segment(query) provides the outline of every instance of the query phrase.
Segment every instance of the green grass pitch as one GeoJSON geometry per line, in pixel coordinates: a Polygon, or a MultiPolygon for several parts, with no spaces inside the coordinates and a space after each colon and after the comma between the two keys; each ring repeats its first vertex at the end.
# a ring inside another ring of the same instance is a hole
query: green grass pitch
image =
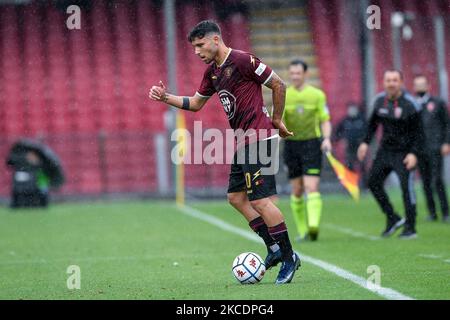
{"type": "MultiPolygon", "coordinates": [[[[265,248],[259,244],[182,213],[172,202],[155,201],[98,203],[53,205],[47,210],[28,210],[14,211],[4,208],[0,208],[0,299],[383,299],[383,297],[305,261],[290,285],[277,286],[273,285],[278,269],[268,271],[260,284],[241,286],[231,275],[231,264],[235,256],[242,252],[253,251],[265,257],[265,248]],[[80,266],[82,288],[69,290],[67,286],[67,268],[72,265],[80,266]]],[[[396,235],[388,239],[377,239],[386,222],[371,196],[364,196],[358,204],[343,195],[326,195],[319,242],[293,245],[300,253],[328,262],[363,278],[369,278],[368,266],[377,265],[381,271],[381,286],[393,289],[414,299],[450,299],[450,225],[439,222],[425,222],[424,198],[419,196],[418,240],[399,240],[396,235]]],[[[224,201],[189,203],[190,206],[214,216],[245,230],[250,230],[242,217],[224,201]]],[[[291,237],[296,236],[287,198],[278,203],[286,217],[291,237]]],[[[403,209],[397,192],[394,197],[396,208],[403,209]]]]}

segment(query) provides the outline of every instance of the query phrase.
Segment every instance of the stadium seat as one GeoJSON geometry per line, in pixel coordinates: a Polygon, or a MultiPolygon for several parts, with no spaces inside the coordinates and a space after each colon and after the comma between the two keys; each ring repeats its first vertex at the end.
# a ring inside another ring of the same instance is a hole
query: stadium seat
{"type": "MultiPolygon", "coordinates": [[[[3,5],[0,14],[0,62],[2,86],[0,90],[0,128],[7,139],[26,135],[47,137],[67,166],[67,184],[61,189],[61,194],[90,194],[101,193],[105,190],[123,192],[135,191],[152,192],[157,191],[157,177],[154,155],[154,134],[159,133],[166,134],[164,115],[168,109],[166,105],[149,101],[148,88],[162,80],[167,83],[167,68],[165,47],[160,44],[164,42],[164,21],[161,7],[154,1],[117,2],[111,7],[104,1],[96,1],[83,19],[83,29],[69,32],[64,24],[68,15],[49,4],[45,5],[35,2],[18,7],[14,5],[3,5]],[[108,186],[103,185],[101,168],[95,166],[99,160],[97,151],[100,131],[117,137],[131,135],[118,143],[118,149],[106,145],[108,186]],[[84,147],[85,139],[80,137],[81,133],[91,137],[92,146],[84,147]],[[110,28],[106,28],[113,19],[116,23],[110,28]],[[123,173],[125,167],[130,169],[123,173]]],[[[178,85],[180,93],[191,94],[197,90],[205,65],[192,54],[192,49],[185,39],[188,29],[202,18],[216,16],[211,5],[207,4],[202,11],[195,10],[190,6],[180,2],[177,12],[180,22],[177,33],[179,51],[176,63],[181,72],[178,85]]],[[[201,114],[185,114],[190,129],[195,119],[203,119],[207,127],[212,126],[227,127],[227,123],[217,99],[212,99],[201,114]]],[[[198,187],[212,176],[206,166],[200,165],[191,171],[196,178],[192,182],[198,187]]],[[[233,32],[234,41],[240,45],[250,47],[247,38],[241,40],[237,29],[244,28],[246,21],[237,19],[233,32]]],[[[0,178],[5,179],[5,173],[0,170],[0,178]]],[[[0,195],[6,194],[2,188],[0,195]]]]}

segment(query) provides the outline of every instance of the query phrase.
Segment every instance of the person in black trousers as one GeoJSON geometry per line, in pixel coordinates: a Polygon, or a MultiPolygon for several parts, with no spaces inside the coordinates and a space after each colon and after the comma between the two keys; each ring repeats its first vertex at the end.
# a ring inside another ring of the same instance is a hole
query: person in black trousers
{"type": "Polygon", "coordinates": [[[367,127],[367,122],[364,114],[356,103],[350,102],[347,105],[347,116],[339,122],[336,128],[333,139],[334,142],[338,142],[342,139],[346,141],[346,158],[345,163],[347,167],[351,170],[355,170],[355,166],[358,164],[357,157],[357,150],[364,137],[366,133],[367,127]]]}
{"type": "Polygon", "coordinates": [[[421,176],[428,209],[429,213],[428,220],[433,221],[437,220],[436,206],[433,196],[434,190],[437,194],[439,199],[442,212],[442,218],[444,222],[449,222],[449,208],[443,176],[443,155],[448,154],[450,150],[449,119],[446,105],[444,101],[429,94],[429,86],[427,78],[423,75],[419,75],[414,78],[414,91],[416,95],[416,101],[421,105],[422,109],[420,113],[425,135],[423,152],[419,155],[419,160],[418,165],[421,176]]]}
{"type": "Polygon", "coordinates": [[[414,169],[417,163],[417,156],[420,152],[420,147],[422,146],[423,132],[419,113],[420,107],[411,95],[402,90],[403,82],[402,72],[398,70],[386,70],[382,79],[385,91],[376,96],[373,106],[373,111],[369,121],[366,137],[359,147],[357,156],[360,161],[364,159],[367,153],[370,142],[375,134],[377,127],[381,124],[383,128],[383,134],[380,146],[370,171],[368,185],[380,207],[387,217],[386,227],[382,234],[383,237],[388,237],[401,227],[405,226],[399,238],[408,239],[417,237],[416,230],[416,199],[414,189],[414,169]],[[406,216],[406,220],[401,218],[395,211],[384,188],[384,181],[393,170],[400,180],[406,216]]]}

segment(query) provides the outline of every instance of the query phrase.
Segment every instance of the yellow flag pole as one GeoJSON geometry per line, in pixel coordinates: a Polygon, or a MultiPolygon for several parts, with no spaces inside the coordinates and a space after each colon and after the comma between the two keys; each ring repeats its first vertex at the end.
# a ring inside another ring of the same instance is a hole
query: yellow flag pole
{"type": "MultiPolygon", "coordinates": [[[[179,206],[184,206],[185,202],[185,176],[184,159],[177,164],[175,170],[176,178],[175,176],[176,182],[176,204],[179,206]]],[[[176,127],[178,130],[179,134],[177,138],[178,139],[177,143],[179,144],[180,158],[183,159],[186,153],[186,143],[185,128],[186,130],[185,118],[183,112],[177,112],[176,117],[176,127]]]]}

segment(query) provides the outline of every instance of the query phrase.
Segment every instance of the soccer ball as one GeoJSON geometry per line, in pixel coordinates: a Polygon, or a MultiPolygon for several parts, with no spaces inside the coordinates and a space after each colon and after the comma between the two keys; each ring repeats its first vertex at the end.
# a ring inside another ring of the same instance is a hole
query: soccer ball
{"type": "Polygon", "coordinates": [[[257,283],[261,281],[264,275],[266,270],[263,261],[259,255],[255,253],[251,252],[246,252],[238,255],[234,260],[232,266],[232,272],[236,279],[242,284],[252,284],[257,283]]]}

